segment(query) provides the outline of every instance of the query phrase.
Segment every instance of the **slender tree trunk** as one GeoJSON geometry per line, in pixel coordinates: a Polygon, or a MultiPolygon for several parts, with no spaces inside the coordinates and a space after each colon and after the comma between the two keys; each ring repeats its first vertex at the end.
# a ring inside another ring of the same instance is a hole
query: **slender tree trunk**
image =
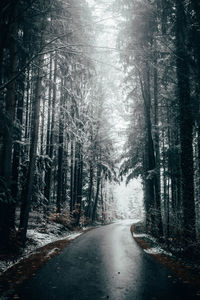
{"type": "Polygon", "coordinates": [[[86,215],[89,219],[91,216],[91,204],[92,200],[93,184],[93,178],[94,174],[93,165],[92,166],[93,162],[91,162],[90,169],[89,185],[88,190],[88,203],[86,215]]]}
{"type": "Polygon", "coordinates": [[[168,230],[168,203],[167,186],[167,171],[166,167],[167,162],[165,150],[164,133],[163,134],[163,152],[162,150],[163,155],[162,159],[163,163],[162,165],[163,173],[163,190],[164,208],[164,225],[165,237],[168,244],[168,237],[169,239],[168,230]]]}
{"type": "MultiPolygon", "coordinates": [[[[54,133],[55,127],[55,109],[57,93],[56,87],[57,73],[57,63],[58,65],[57,58],[57,53],[55,56],[54,69],[53,88],[52,110],[51,119],[50,133],[48,138],[50,139],[49,142],[49,146],[47,143],[47,148],[46,150],[48,153],[50,159],[50,163],[45,174],[45,185],[44,194],[49,204],[50,204],[51,189],[52,181],[52,176],[53,166],[52,161],[53,163],[54,149],[54,141],[55,131],[54,133]]],[[[50,107],[49,107],[49,111],[48,113],[50,119],[50,107]]],[[[49,106],[52,105],[49,102],[49,106]]],[[[51,91],[48,92],[51,93],[51,91]]]]}
{"type": "Polygon", "coordinates": [[[40,136],[40,155],[43,155],[44,153],[44,132],[45,116],[45,105],[46,105],[44,101],[43,101],[42,105],[41,120],[40,136]]]}
{"type": "Polygon", "coordinates": [[[73,198],[74,190],[74,142],[75,141],[71,140],[71,155],[70,172],[70,212],[72,213],[74,209],[74,196],[73,198]]]}
{"type": "Polygon", "coordinates": [[[63,98],[63,81],[62,79],[61,86],[60,104],[59,123],[59,138],[58,157],[58,163],[57,182],[57,213],[60,213],[61,211],[62,190],[63,180],[62,172],[63,174],[63,129],[64,131],[63,126],[63,103],[64,105],[63,98]]]}
{"type": "Polygon", "coordinates": [[[47,123],[46,144],[46,155],[48,155],[49,157],[50,151],[50,134],[51,116],[51,112],[52,96],[52,54],[50,54],[50,58],[49,75],[49,84],[48,89],[49,87],[48,94],[48,110],[47,123]]]}
{"type": "Polygon", "coordinates": [[[41,85],[42,79],[42,62],[43,58],[39,56],[38,62],[38,66],[41,66],[37,70],[36,84],[35,89],[35,94],[33,106],[32,124],[31,133],[30,159],[28,167],[26,184],[23,191],[22,197],[22,201],[20,217],[19,234],[19,239],[23,246],[25,245],[27,229],[28,227],[28,223],[30,207],[31,203],[33,186],[34,182],[34,178],[36,165],[36,161],[38,141],[39,122],[40,104],[42,84],[41,85]]]}
{"type": "Polygon", "coordinates": [[[31,67],[28,71],[28,80],[26,88],[27,95],[26,96],[26,105],[25,124],[25,138],[26,144],[24,148],[25,148],[25,152],[26,158],[25,158],[27,161],[29,154],[30,150],[31,138],[31,126],[33,107],[33,103],[32,99],[34,98],[34,82],[32,79],[34,76],[34,68],[32,65],[31,67]]]}
{"type": "Polygon", "coordinates": [[[68,78],[64,77],[63,97],[63,121],[62,119],[63,125],[63,158],[62,177],[62,200],[61,198],[62,203],[66,203],[67,198],[68,184],[68,155],[69,141],[69,137],[65,129],[66,128],[65,125],[67,122],[67,116],[66,112],[68,108],[67,106],[68,98],[68,94],[65,88],[67,85],[67,79],[68,78]]]}
{"type": "Polygon", "coordinates": [[[103,189],[103,185],[104,183],[102,179],[101,182],[101,201],[102,215],[102,224],[104,224],[105,220],[104,204],[103,189]]]}
{"type": "Polygon", "coordinates": [[[156,168],[155,183],[154,181],[155,187],[155,194],[156,210],[156,214],[157,234],[160,238],[163,234],[162,222],[161,207],[161,198],[160,177],[160,149],[159,145],[160,141],[159,136],[158,107],[158,81],[157,60],[157,53],[156,55],[157,45],[155,40],[154,42],[155,53],[154,56],[154,121],[155,131],[154,138],[155,144],[154,142],[155,148],[155,154],[156,168]]]}
{"type": "Polygon", "coordinates": [[[93,223],[96,219],[97,208],[99,196],[100,187],[101,179],[101,167],[99,164],[97,167],[97,183],[96,192],[94,205],[92,215],[92,221],[93,223]]]}
{"type": "Polygon", "coordinates": [[[30,88],[31,90],[30,83],[30,75],[31,71],[29,68],[28,71],[26,86],[26,96],[25,113],[25,134],[24,134],[26,142],[27,142],[29,135],[29,113],[30,97],[30,88]]]}
{"type": "Polygon", "coordinates": [[[45,181],[44,190],[44,195],[45,197],[48,201],[47,205],[44,208],[44,217],[47,218],[48,218],[49,214],[49,209],[50,209],[49,205],[50,199],[50,179],[49,174],[50,176],[50,170],[49,170],[51,167],[52,161],[50,161],[50,147],[51,147],[50,143],[50,139],[51,121],[51,116],[52,110],[51,112],[52,100],[52,54],[50,54],[49,69],[49,77],[48,96],[48,105],[47,122],[46,141],[46,148],[45,152],[48,159],[46,163],[46,167],[44,177],[44,183],[45,181]]]}
{"type": "Polygon", "coordinates": [[[75,143],[74,148],[75,146],[74,152],[75,150],[75,156],[74,167],[73,182],[73,204],[75,208],[77,201],[77,194],[78,178],[78,160],[77,151],[78,153],[77,147],[77,143],[75,143]]]}
{"type": "MultiPolygon", "coordinates": [[[[20,169],[19,171],[20,165],[20,161],[22,153],[21,152],[21,145],[17,142],[15,142],[14,147],[13,153],[12,174],[12,183],[11,187],[12,195],[14,202],[12,206],[12,213],[11,226],[14,231],[15,227],[15,212],[18,200],[19,194],[19,175],[20,169]]],[[[25,81],[25,76],[23,76],[18,84],[18,87],[21,93],[18,97],[17,110],[17,119],[18,123],[22,126],[23,120],[24,97],[25,81]]],[[[19,130],[17,136],[17,141],[21,141],[22,134],[21,130],[19,130]]]]}
{"type": "Polygon", "coordinates": [[[166,214],[167,232],[166,230],[167,238],[167,245],[169,248],[170,229],[170,198],[169,194],[170,196],[169,189],[169,179],[170,181],[169,177],[166,176],[166,214]]]}
{"type": "Polygon", "coordinates": [[[79,144],[79,156],[78,171],[77,194],[77,210],[78,208],[77,220],[76,225],[79,226],[80,222],[81,215],[82,209],[82,194],[83,178],[83,158],[81,152],[81,147],[79,144]]]}
{"type": "Polygon", "coordinates": [[[62,203],[66,203],[67,198],[68,186],[68,139],[67,141],[67,145],[66,143],[65,148],[63,154],[64,159],[63,164],[62,181],[62,203]]]}

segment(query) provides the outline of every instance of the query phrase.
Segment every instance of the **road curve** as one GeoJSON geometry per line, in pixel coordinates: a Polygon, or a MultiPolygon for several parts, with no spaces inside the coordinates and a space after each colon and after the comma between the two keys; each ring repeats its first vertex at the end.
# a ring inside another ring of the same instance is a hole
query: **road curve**
{"type": "Polygon", "coordinates": [[[34,277],[27,281],[18,293],[20,299],[33,300],[98,300],[102,299],[117,300],[169,300],[189,300],[194,299],[191,293],[186,286],[177,281],[175,277],[171,276],[170,272],[162,266],[140,248],[133,239],[130,230],[130,224],[123,222],[100,227],[90,231],[76,239],[59,255],[50,260],[42,269],[38,271],[34,277]]]}

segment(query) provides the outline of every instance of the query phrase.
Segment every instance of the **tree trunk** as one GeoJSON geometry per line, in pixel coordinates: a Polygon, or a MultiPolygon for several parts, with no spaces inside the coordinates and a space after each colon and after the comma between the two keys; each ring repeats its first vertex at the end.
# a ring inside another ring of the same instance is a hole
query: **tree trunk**
{"type": "MultiPolygon", "coordinates": [[[[21,145],[17,142],[15,142],[14,147],[13,153],[12,174],[12,184],[11,189],[12,193],[12,197],[14,201],[12,208],[13,212],[12,213],[11,227],[12,227],[14,231],[15,228],[15,214],[16,206],[18,201],[19,193],[19,175],[20,169],[19,171],[20,166],[21,154],[22,156],[21,149],[21,145]]],[[[22,127],[23,121],[23,114],[24,102],[25,76],[23,76],[18,84],[18,88],[19,88],[21,94],[18,96],[17,109],[17,121],[22,127]]],[[[22,134],[21,130],[18,130],[17,137],[17,141],[21,141],[22,134]]]]}
{"type": "Polygon", "coordinates": [[[93,223],[96,219],[97,207],[99,195],[100,188],[101,176],[101,167],[99,164],[97,167],[97,183],[96,192],[94,205],[92,215],[92,221],[93,223]]]}
{"type": "MultiPolygon", "coordinates": [[[[1,246],[7,248],[9,243],[11,233],[12,235],[13,213],[11,197],[11,189],[12,167],[12,160],[13,138],[13,131],[15,115],[15,111],[16,81],[14,80],[8,85],[5,100],[5,106],[6,124],[4,128],[3,137],[2,154],[0,159],[1,161],[1,165],[0,176],[1,180],[0,185],[0,192],[5,195],[5,199],[0,200],[0,236],[1,246]]],[[[10,41],[9,42],[9,51],[10,65],[8,66],[9,70],[9,74],[10,78],[16,75],[17,67],[17,48],[16,44],[17,38],[17,21],[16,23],[17,8],[15,4],[13,11],[14,20],[12,24],[8,33],[10,41]]]]}
{"type": "MultiPolygon", "coordinates": [[[[25,132],[24,137],[25,135],[25,139],[26,143],[29,137],[29,120],[30,110],[31,110],[29,106],[30,106],[30,94],[31,90],[30,81],[31,81],[30,76],[31,78],[30,74],[32,70],[29,67],[28,72],[26,86],[26,96],[25,113],[25,132]]],[[[27,146],[26,148],[28,148],[27,146]]]]}
{"type": "Polygon", "coordinates": [[[64,105],[63,98],[63,80],[62,78],[61,87],[60,104],[59,123],[59,138],[58,157],[58,162],[57,181],[57,213],[60,213],[61,211],[62,189],[63,181],[62,170],[63,172],[63,130],[64,132],[63,125],[63,103],[64,105]]]}
{"type": "Polygon", "coordinates": [[[91,203],[92,199],[93,183],[93,178],[94,174],[92,162],[91,161],[90,172],[89,182],[88,193],[88,203],[86,215],[89,219],[91,216],[91,203]]]}
{"type": "Polygon", "coordinates": [[[43,101],[42,105],[41,120],[40,135],[40,155],[42,156],[44,153],[44,131],[45,115],[45,107],[46,103],[43,101]]]}
{"type": "Polygon", "coordinates": [[[157,234],[160,238],[163,234],[162,222],[161,207],[161,199],[160,178],[160,149],[159,145],[160,141],[159,137],[159,133],[158,106],[158,85],[157,56],[156,52],[157,48],[157,45],[155,40],[154,43],[155,52],[154,57],[154,121],[155,131],[154,138],[155,144],[154,142],[155,148],[155,159],[156,163],[155,164],[156,170],[156,174],[154,179],[155,189],[155,193],[156,213],[156,220],[157,234]]]}
{"type": "Polygon", "coordinates": [[[145,183],[146,201],[149,203],[145,205],[150,209],[147,212],[147,226],[151,231],[153,235],[157,236],[156,222],[155,213],[155,168],[156,166],[155,161],[154,148],[152,134],[151,112],[150,108],[151,108],[150,82],[150,71],[148,63],[146,61],[143,72],[144,76],[143,84],[141,78],[140,80],[142,92],[144,103],[145,127],[146,132],[145,141],[145,183]]]}
{"type": "MultiPolygon", "coordinates": [[[[52,163],[53,159],[54,151],[54,139],[55,131],[54,133],[55,127],[55,109],[57,93],[56,87],[57,73],[57,53],[55,56],[54,69],[53,88],[52,110],[51,119],[51,123],[49,136],[48,135],[49,140],[49,144],[47,144],[46,152],[47,152],[50,159],[50,162],[48,167],[45,173],[45,184],[44,195],[48,202],[49,205],[50,203],[51,189],[53,165],[52,163]]],[[[48,118],[50,118],[50,108],[51,104],[49,101],[49,105],[48,118]]],[[[51,93],[51,91],[48,92],[51,93]]]]}
{"type": "Polygon", "coordinates": [[[73,198],[74,192],[74,142],[75,141],[71,140],[71,154],[70,171],[70,212],[72,213],[74,209],[74,196],[73,198]]]}
{"type": "Polygon", "coordinates": [[[73,182],[73,204],[75,208],[76,206],[77,200],[77,196],[78,180],[78,168],[79,156],[78,158],[79,153],[78,146],[77,142],[75,142],[74,147],[74,165],[73,182]]]}
{"type": "Polygon", "coordinates": [[[23,246],[25,245],[27,229],[28,227],[28,223],[30,207],[31,203],[33,186],[34,182],[34,178],[36,165],[37,147],[38,143],[39,119],[40,107],[40,103],[42,84],[41,85],[42,77],[42,62],[43,58],[40,56],[37,63],[40,67],[37,69],[37,73],[35,90],[35,94],[33,106],[32,124],[31,129],[31,138],[30,157],[27,174],[27,178],[22,195],[22,201],[20,217],[19,234],[19,239],[23,246]]]}
{"type": "Polygon", "coordinates": [[[176,56],[178,88],[179,105],[180,113],[180,130],[181,152],[182,193],[183,213],[183,221],[184,241],[186,246],[189,246],[191,242],[194,242],[196,238],[195,233],[195,214],[194,191],[194,181],[193,158],[193,123],[190,92],[188,58],[186,46],[187,42],[186,37],[186,27],[187,29],[186,18],[184,8],[184,2],[176,0],[176,56]]]}
{"type": "Polygon", "coordinates": [[[49,156],[50,152],[50,136],[51,116],[51,112],[52,96],[52,54],[50,54],[50,60],[49,75],[48,98],[48,108],[47,125],[46,142],[46,155],[49,156]]]}
{"type": "Polygon", "coordinates": [[[81,215],[82,209],[82,194],[83,176],[83,159],[81,151],[81,145],[79,145],[79,157],[78,168],[78,172],[77,189],[77,211],[78,209],[77,216],[77,220],[76,225],[79,226],[80,222],[81,215]]]}
{"type": "MultiPolygon", "coordinates": [[[[62,203],[66,203],[67,198],[68,186],[68,143],[67,143],[66,142],[65,148],[63,154],[63,163],[62,180],[62,203]]],[[[67,141],[68,142],[68,139],[67,141]]]]}

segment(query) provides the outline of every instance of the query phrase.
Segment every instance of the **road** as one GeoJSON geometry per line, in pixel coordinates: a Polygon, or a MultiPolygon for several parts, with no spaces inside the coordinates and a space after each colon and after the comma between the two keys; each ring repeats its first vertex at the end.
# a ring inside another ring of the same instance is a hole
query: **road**
{"type": "Polygon", "coordinates": [[[182,299],[189,300],[193,299],[187,287],[179,282],[172,276],[169,271],[141,249],[134,240],[130,232],[130,224],[124,223],[117,223],[94,229],[82,235],[73,241],[65,249],[62,253],[51,260],[28,281],[19,292],[20,299],[33,300],[98,300],[102,299],[117,300],[151,300],[166,299],[175,300],[182,299]]]}

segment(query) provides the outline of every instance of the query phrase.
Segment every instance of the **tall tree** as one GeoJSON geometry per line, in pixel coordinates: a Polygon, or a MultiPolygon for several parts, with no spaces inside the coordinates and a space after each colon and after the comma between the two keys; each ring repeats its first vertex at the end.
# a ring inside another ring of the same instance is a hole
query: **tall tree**
{"type": "MultiPolygon", "coordinates": [[[[0,161],[1,163],[0,180],[1,199],[0,206],[0,233],[1,245],[8,246],[9,241],[11,232],[13,216],[11,193],[12,164],[13,135],[15,115],[16,93],[15,89],[16,85],[16,80],[14,80],[8,84],[7,89],[5,96],[1,96],[1,101],[3,101],[2,107],[4,111],[4,119],[5,123],[3,127],[2,138],[2,145],[0,161]]],[[[9,71],[7,74],[6,80],[9,80],[15,76],[17,71],[17,65],[18,61],[17,56],[17,42],[18,22],[17,24],[18,7],[17,3],[11,4],[10,2],[8,9],[6,9],[5,18],[8,18],[8,44],[5,49],[4,47],[0,50],[7,51],[8,59],[8,67],[9,71]],[[11,12],[11,6],[12,8],[12,15],[11,12]]]]}
{"type": "Polygon", "coordinates": [[[194,180],[193,157],[193,122],[191,102],[190,88],[189,75],[190,77],[189,64],[189,59],[187,49],[187,32],[186,28],[187,24],[185,11],[184,2],[176,1],[176,43],[177,65],[177,71],[178,93],[180,113],[180,131],[181,153],[182,188],[183,214],[184,231],[184,235],[185,243],[189,244],[190,242],[195,240],[195,214],[194,191],[194,180]]]}

